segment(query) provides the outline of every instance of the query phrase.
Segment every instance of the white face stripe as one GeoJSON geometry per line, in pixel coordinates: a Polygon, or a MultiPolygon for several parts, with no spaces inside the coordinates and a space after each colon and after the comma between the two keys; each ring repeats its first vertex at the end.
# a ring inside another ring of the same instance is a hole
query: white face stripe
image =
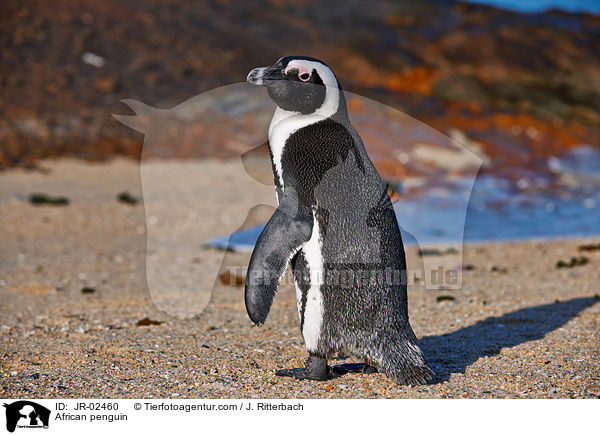
{"type": "Polygon", "coordinates": [[[294,62],[290,62],[286,68],[285,67],[284,74],[287,75],[291,70],[295,69],[298,70],[298,76],[303,75],[301,74],[307,73],[312,76],[312,70],[307,69],[304,65],[298,64],[294,64],[294,62]]]}

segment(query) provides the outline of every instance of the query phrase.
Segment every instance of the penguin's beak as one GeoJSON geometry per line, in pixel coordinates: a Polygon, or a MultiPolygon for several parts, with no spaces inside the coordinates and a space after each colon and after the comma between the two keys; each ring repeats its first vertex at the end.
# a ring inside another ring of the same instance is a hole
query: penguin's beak
{"type": "Polygon", "coordinates": [[[268,67],[261,67],[251,70],[247,77],[247,81],[251,83],[256,85],[267,86],[274,83],[278,80],[284,79],[283,72],[282,74],[281,69],[274,66],[270,66],[268,67]]]}

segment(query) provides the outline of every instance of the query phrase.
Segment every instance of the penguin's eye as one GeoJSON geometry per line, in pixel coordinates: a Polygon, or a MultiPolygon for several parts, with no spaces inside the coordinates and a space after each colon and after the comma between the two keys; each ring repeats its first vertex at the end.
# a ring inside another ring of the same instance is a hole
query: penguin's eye
{"type": "Polygon", "coordinates": [[[310,74],[308,72],[304,72],[300,74],[299,75],[299,79],[303,81],[308,81],[310,78],[310,74]]]}
{"type": "Polygon", "coordinates": [[[311,73],[310,70],[305,69],[294,66],[295,67],[287,67],[289,68],[284,71],[284,73],[289,79],[294,80],[299,80],[304,82],[308,81],[311,77],[311,73]]]}

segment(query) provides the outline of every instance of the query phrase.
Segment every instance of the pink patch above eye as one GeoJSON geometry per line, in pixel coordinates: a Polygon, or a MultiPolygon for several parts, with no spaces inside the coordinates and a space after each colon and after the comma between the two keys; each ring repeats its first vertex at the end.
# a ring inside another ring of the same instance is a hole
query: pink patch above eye
{"type": "Polygon", "coordinates": [[[298,75],[299,79],[303,81],[307,81],[309,80],[311,75],[309,71],[305,68],[292,62],[290,62],[284,71],[285,74],[294,69],[298,70],[298,75]]]}

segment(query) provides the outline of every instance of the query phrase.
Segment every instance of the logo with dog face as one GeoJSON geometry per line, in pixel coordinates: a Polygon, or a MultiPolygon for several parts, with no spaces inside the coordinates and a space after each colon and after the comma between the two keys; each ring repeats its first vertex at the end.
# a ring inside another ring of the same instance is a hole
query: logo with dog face
{"type": "Polygon", "coordinates": [[[2,404],[6,409],[6,427],[9,432],[14,432],[16,428],[48,428],[51,411],[45,407],[34,402],[25,400],[21,400],[8,404],[2,404]]]}

